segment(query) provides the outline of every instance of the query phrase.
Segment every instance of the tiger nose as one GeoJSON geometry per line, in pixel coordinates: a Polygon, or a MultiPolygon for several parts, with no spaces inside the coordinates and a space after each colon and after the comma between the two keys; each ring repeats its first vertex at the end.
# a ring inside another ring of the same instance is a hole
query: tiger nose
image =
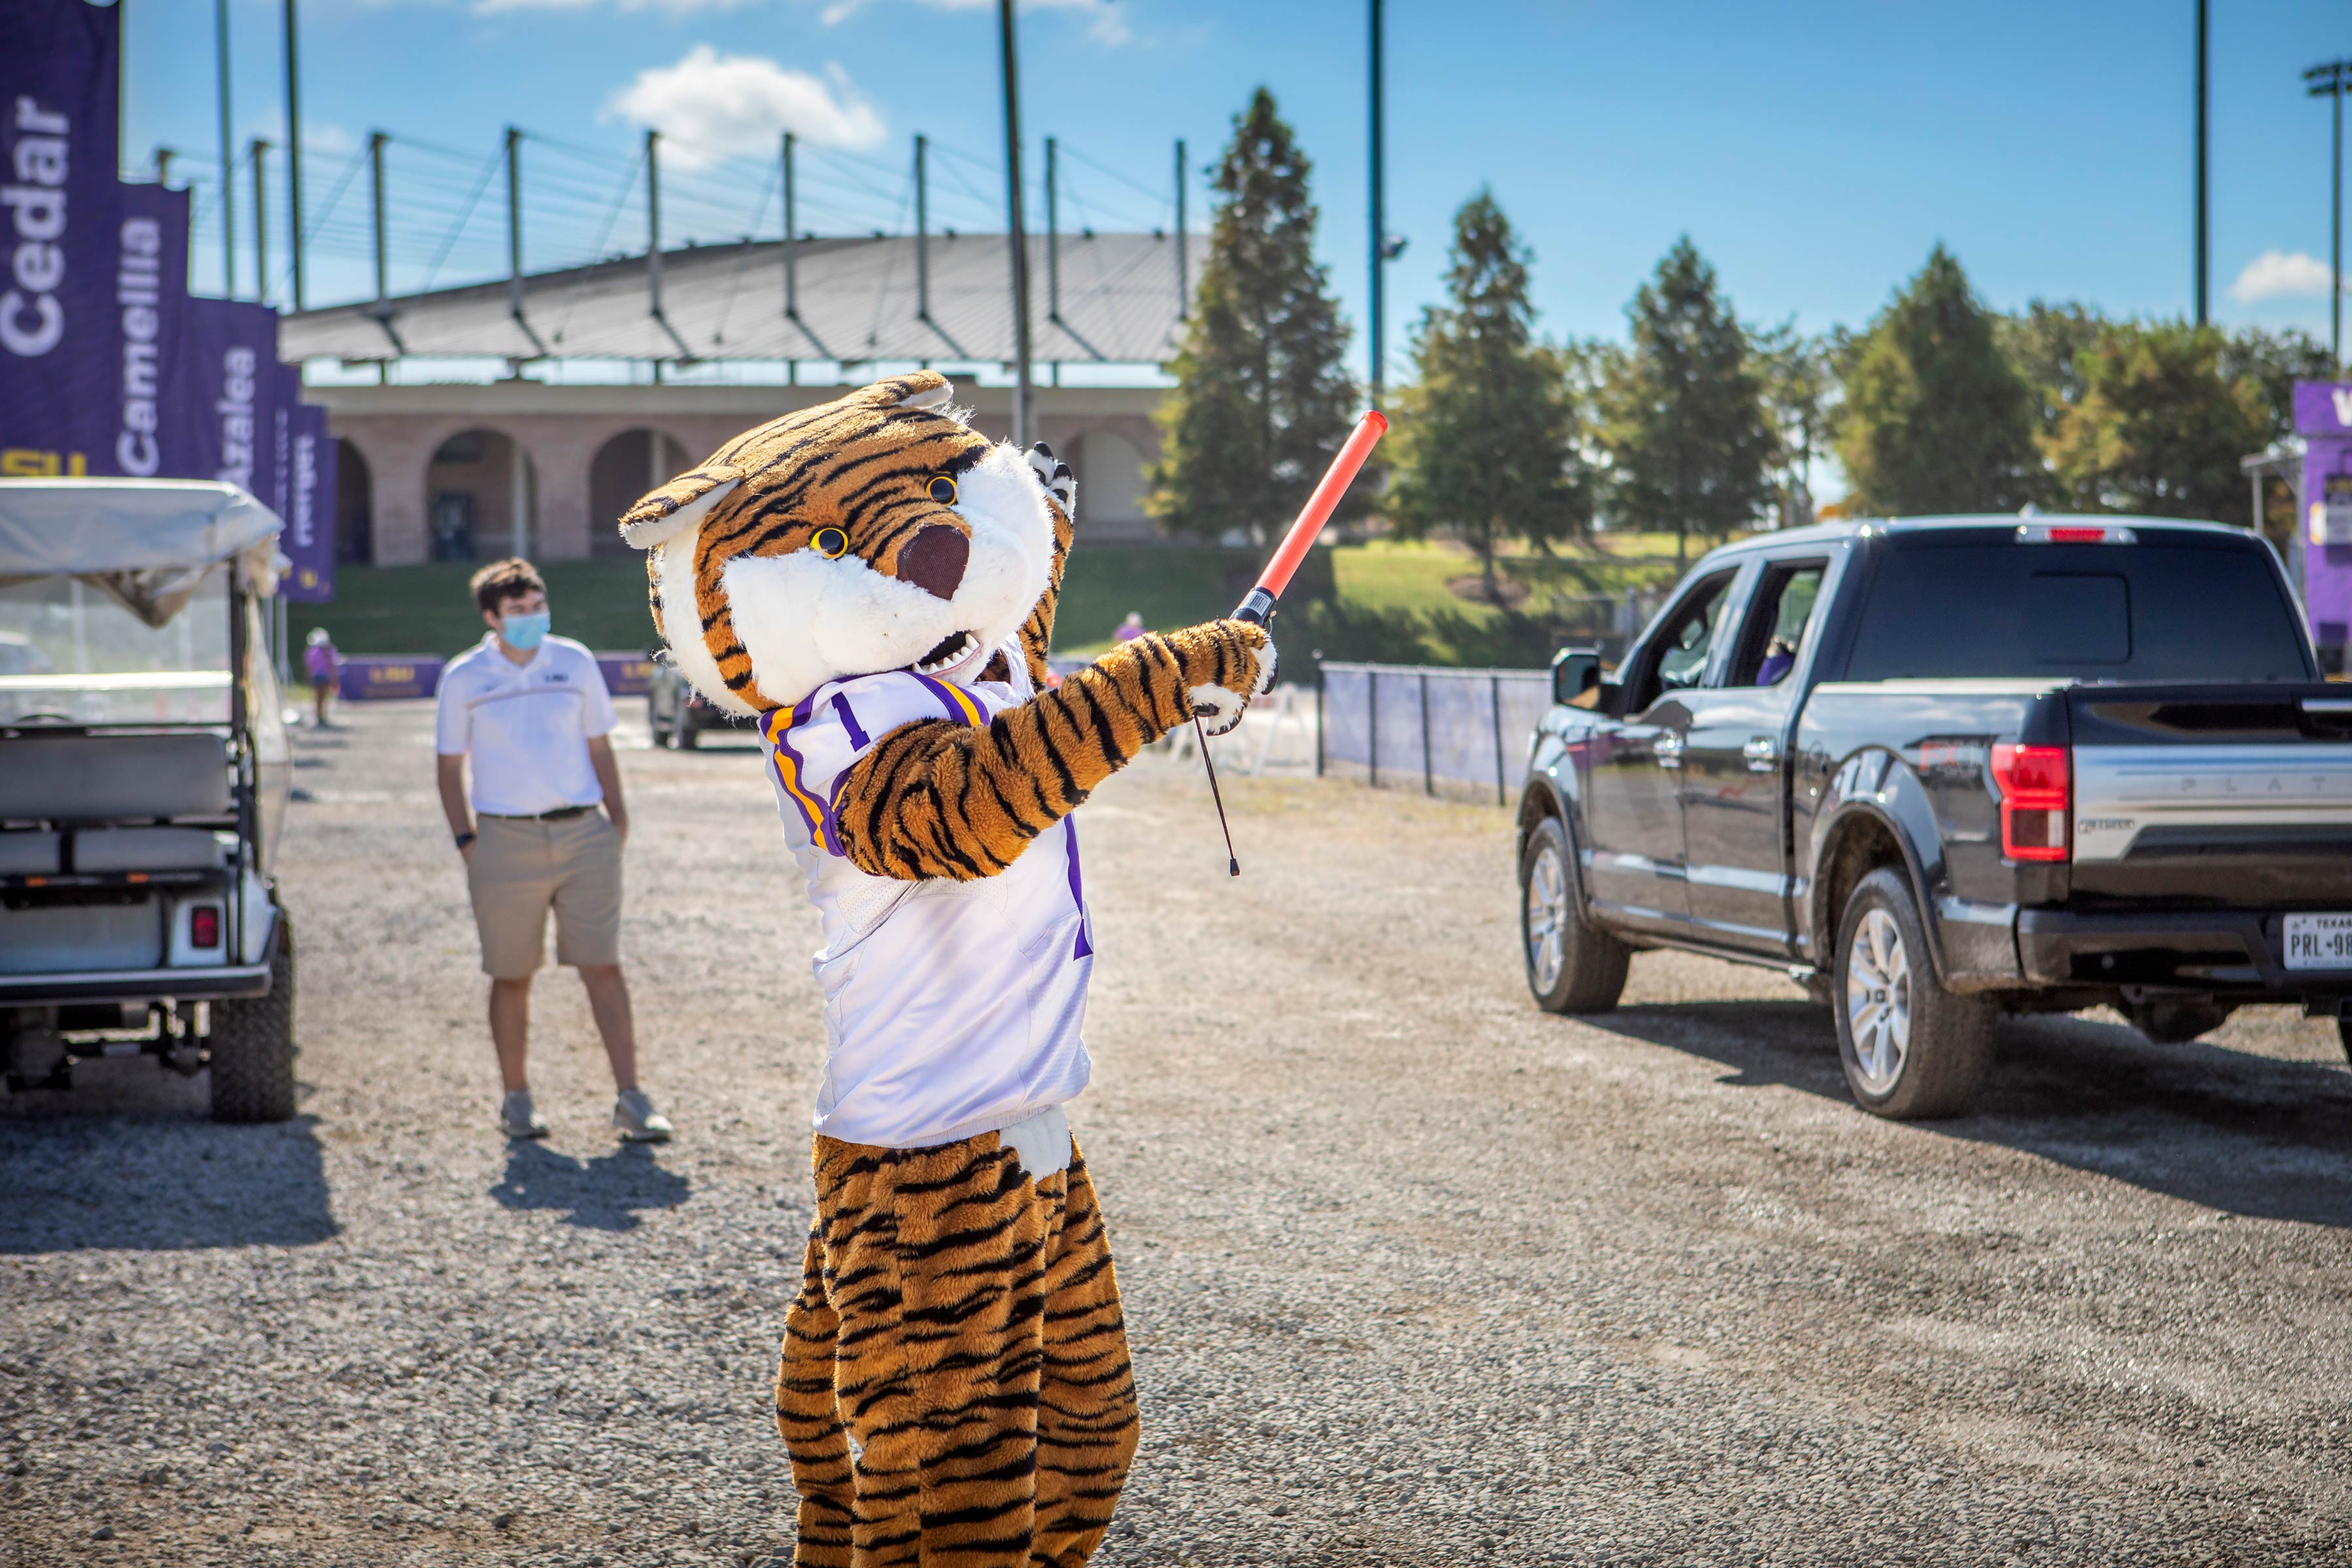
{"type": "Polygon", "coordinates": [[[959,530],[943,524],[926,525],[898,553],[895,575],[945,601],[952,597],[965,572],[970,553],[969,538],[959,530]]]}

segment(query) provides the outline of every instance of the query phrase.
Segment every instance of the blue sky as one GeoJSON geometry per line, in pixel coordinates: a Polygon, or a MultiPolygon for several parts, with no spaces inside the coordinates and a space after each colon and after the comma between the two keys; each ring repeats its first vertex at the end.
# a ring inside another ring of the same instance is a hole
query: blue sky
{"type": "MultiPolygon", "coordinates": [[[[1994,306],[2080,299],[2115,314],[2179,315],[2190,308],[2192,0],[1778,4],[1389,0],[1389,226],[1411,243],[1390,274],[1391,349],[1439,288],[1452,210],[1489,184],[1532,247],[1542,327],[1555,336],[1622,336],[1625,300],[1678,233],[1691,234],[1748,320],[1862,324],[1940,238],[1994,306]]],[[[911,135],[933,138],[935,223],[971,229],[1002,226],[994,6],[984,0],[301,0],[312,302],[366,291],[364,174],[325,210],[371,129],[391,132],[396,289],[503,269],[502,185],[493,176],[457,226],[508,122],[525,127],[534,267],[642,244],[641,186],[626,189],[647,121],[675,139],[665,163],[666,230],[710,237],[778,230],[769,149],[783,125],[805,139],[802,225],[821,232],[903,226],[911,135]]],[[[1150,226],[1170,222],[1173,139],[1191,144],[1194,226],[1206,218],[1199,166],[1213,156],[1251,88],[1271,86],[1316,164],[1324,258],[1361,341],[1367,219],[1364,5],[1291,0],[1036,0],[1022,12],[1024,130],[1063,141],[1065,226],[1150,226]]],[[[2305,66],[2352,51],[2352,8],[2336,0],[2231,0],[2212,5],[2213,312],[2220,321],[2326,330],[2328,111],[2297,79],[2305,66]]],[[[212,5],[208,0],[128,0],[125,163],[162,142],[185,151],[199,189],[198,287],[219,283],[212,5]]],[[[237,138],[284,138],[280,0],[230,0],[237,138]]]]}

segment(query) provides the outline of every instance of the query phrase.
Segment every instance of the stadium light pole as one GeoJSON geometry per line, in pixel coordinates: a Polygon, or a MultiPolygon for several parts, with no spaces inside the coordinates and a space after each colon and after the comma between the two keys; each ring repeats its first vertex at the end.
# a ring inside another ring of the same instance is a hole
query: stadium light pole
{"type": "Polygon", "coordinates": [[[2210,279],[2209,33],[2209,0],[2197,0],[2195,14],[2195,209],[2194,264],[2195,322],[2201,327],[2210,321],[2210,279]]]}
{"type": "Polygon", "coordinates": [[[2311,68],[2304,73],[2309,97],[2329,97],[2333,101],[2331,199],[2331,358],[2340,373],[2342,364],[2343,237],[2343,106],[2346,90],[2352,88],[2352,61],[2341,58],[2311,68]]]}
{"type": "Polygon", "coordinates": [[[1031,351],[1028,271],[1024,209],[1016,41],[1013,0],[998,0],[1007,164],[1009,235],[1015,377],[1013,403],[1013,441],[1017,447],[1028,446],[1031,351]]]}
{"type": "Polygon", "coordinates": [[[299,55],[297,26],[297,0],[284,0],[284,40],[287,79],[287,115],[290,240],[292,258],[292,295],[295,310],[304,310],[307,300],[304,254],[301,134],[299,114],[299,55]]]}
{"type": "Polygon", "coordinates": [[[271,144],[265,139],[257,137],[249,143],[254,205],[254,229],[256,258],[256,300],[265,305],[268,304],[268,283],[267,272],[266,153],[271,144]]]}
{"type": "Polygon", "coordinates": [[[228,0],[215,0],[215,33],[224,258],[224,296],[236,298],[236,221],[234,186],[234,153],[232,119],[228,0]]]}

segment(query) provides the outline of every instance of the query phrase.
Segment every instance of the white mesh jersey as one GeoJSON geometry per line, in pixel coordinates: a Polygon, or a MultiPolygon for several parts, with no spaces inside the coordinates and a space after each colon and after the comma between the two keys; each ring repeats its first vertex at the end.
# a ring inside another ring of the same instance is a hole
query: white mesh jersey
{"type": "Polygon", "coordinates": [[[1074,825],[1066,817],[1036,837],[1006,870],[992,878],[906,881],[866,875],[843,855],[834,811],[847,771],[891,730],[925,719],[985,727],[996,712],[1027,700],[1031,690],[1016,646],[1008,647],[1014,681],[958,685],[901,670],[826,683],[791,709],[771,711],[759,727],[789,847],[803,873],[825,940],[813,964],[824,998],[828,1057],[813,1121],[818,1133],[847,1142],[897,1148],[924,1148],[1003,1129],[1073,1099],[1087,1085],[1091,1066],[1080,1035],[1093,952],[1074,825]]]}

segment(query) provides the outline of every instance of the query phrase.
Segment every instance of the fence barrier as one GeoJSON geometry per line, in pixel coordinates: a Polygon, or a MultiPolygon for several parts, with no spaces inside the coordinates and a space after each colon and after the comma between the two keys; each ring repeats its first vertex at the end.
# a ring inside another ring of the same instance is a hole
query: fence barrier
{"type": "Polygon", "coordinates": [[[1325,662],[1323,666],[1318,773],[1334,763],[1363,767],[1372,786],[1402,781],[1434,795],[1440,784],[1493,790],[1496,804],[1507,804],[1527,759],[1531,735],[1550,703],[1550,671],[1325,662]]]}
{"type": "MultiPolygon", "coordinates": [[[[339,693],[344,701],[428,698],[436,696],[439,678],[449,660],[435,655],[404,655],[400,656],[344,656],[341,662],[339,693]]],[[[616,698],[644,695],[654,667],[644,654],[603,653],[594,656],[611,695],[616,698]]],[[[298,684],[307,681],[298,664],[293,675],[298,684]]]]}

